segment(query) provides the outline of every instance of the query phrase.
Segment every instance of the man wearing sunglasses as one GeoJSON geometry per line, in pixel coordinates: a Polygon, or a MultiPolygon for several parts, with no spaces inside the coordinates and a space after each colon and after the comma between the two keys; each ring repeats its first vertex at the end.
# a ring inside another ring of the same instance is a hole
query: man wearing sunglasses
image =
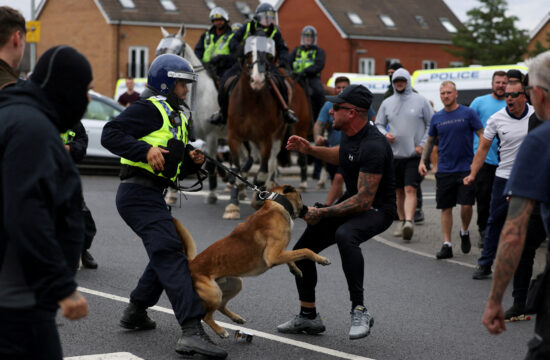
{"type": "MultiPolygon", "coordinates": [[[[368,121],[367,111],[370,107],[373,95],[367,88],[361,85],[350,85],[338,95],[326,98],[334,104],[330,113],[334,118],[333,127],[342,132],[340,145],[335,147],[313,146],[307,139],[292,135],[287,142],[287,149],[309,154],[324,161],[339,165],[346,185],[346,193],[335,205],[324,207],[309,207],[304,219],[309,224],[293,249],[308,248],[317,253],[332,245],[337,244],[341,257],[351,299],[351,324],[349,339],[359,339],[369,335],[374,319],[364,305],[363,287],[364,261],[360,244],[383,232],[391,225],[395,211],[395,183],[393,171],[393,157],[390,145],[372,122],[368,121]]],[[[325,331],[325,327],[316,309],[315,289],[317,281],[316,264],[309,259],[295,262],[304,275],[296,280],[301,308],[299,314],[294,318],[278,326],[277,331],[284,333],[302,333],[315,334],[325,331]]]]}
{"type": "Polygon", "coordinates": [[[497,137],[499,141],[499,164],[496,170],[491,197],[490,212],[485,234],[483,249],[476,268],[471,278],[479,280],[488,278],[492,273],[491,269],[496,253],[500,233],[504,224],[508,207],[508,202],[504,193],[504,189],[520,146],[528,131],[529,118],[534,111],[532,107],[528,104],[522,82],[511,82],[507,84],[504,96],[507,104],[505,108],[497,112],[489,118],[483,134],[480,138],[479,146],[472,163],[470,174],[464,178],[464,184],[469,185],[473,183],[486,158],[494,138],[497,137]]]}
{"type": "MultiPolygon", "coordinates": [[[[529,70],[529,86],[524,89],[530,96],[531,101],[538,117],[545,122],[527,135],[520,148],[505,189],[506,194],[510,197],[510,203],[505,223],[502,231],[495,264],[495,274],[482,322],[491,334],[499,334],[506,329],[502,304],[503,295],[520,259],[527,234],[527,224],[536,202],[540,203],[541,213],[547,234],[550,234],[550,148],[548,140],[550,136],[550,67],[550,51],[546,51],[528,62],[529,70]]],[[[528,353],[525,359],[550,359],[550,247],[549,247],[544,275],[540,279],[540,285],[538,293],[540,300],[535,309],[537,313],[534,338],[528,343],[528,353]]]]}

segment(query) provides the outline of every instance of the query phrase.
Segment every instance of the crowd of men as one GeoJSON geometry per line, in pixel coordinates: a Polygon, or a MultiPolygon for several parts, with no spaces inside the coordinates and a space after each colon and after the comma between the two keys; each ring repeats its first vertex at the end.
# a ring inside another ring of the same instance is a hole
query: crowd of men
{"type": "MultiPolygon", "coordinates": [[[[297,122],[289,108],[284,76],[290,74],[307,88],[316,120],[314,141],[291,135],[286,148],[310,155],[330,164],[332,187],[325,202],[309,208],[304,217],[308,227],[293,248],[309,248],[317,253],[334,244],[338,247],[349,290],[351,310],[350,340],[368,337],[375,322],[365,303],[363,291],[364,261],[360,244],[385,231],[397,218],[395,235],[411,241],[421,200],[419,192],[433,146],[437,142],[436,205],[441,211],[442,246],[435,258],[452,259],[452,208],[461,204],[460,246],[465,255],[471,248],[469,229],[476,198],[482,253],[472,279],[494,278],[482,323],[495,335],[506,329],[505,320],[521,320],[526,314],[537,313],[535,336],[529,345],[527,359],[541,359],[550,357],[550,251],[544,273],[530,286],[534,253],[550,230],[550,51],[530,60],[528,78],[519,72],[494,72],[491,94],[475,99],[470,107],[459,104],[457,87],[451,80],[440,83],[440,97],[445,108],[435,113],[427,100],[412,89],[410,73],[398,64],[390,66],[391,91],[375,114],[372,108],[372,93],[362,85],[351,84],[346,77],[337,79],[338,96],[325,96],[320,79],[326,53],[316,45],[317,32],[311,25],[303,28],[301,45],[289,54],[276,22],[276,12],[270,4],[259,4],[253,20],[232,30],[226,10],[217,7],[209,13],[213,26],[201,38],[194,51],[219,79],[220,90],[237,69],[236,60],[247,37],[258,32],[274,40],[281,70],[272,69],[282,92],[281,110],[288,125],[297,122]],[[513,275],[514,305],[504,313],[502,306],[503,293],[513,275]]],[[[81,119],[89,101],[88,91],[93,87],[93,71],[87,59],[73,47],[57,46],[47,50],[39,59],[29,81],[18,80],[17,71],[25,45],[25,22],[20,13],[8,7],[0,7],[0,202],[0,358],[63,358],[55,321],[57,309],[70,320],[87,316],[87,302],[76,289],[75,274],[79,260],[88,268],[98,267],[88,250],[96,228],[83,200],[80,178],[73,162],[81,160],[88,141],[82,137],[81,119]]],[[[213,358],[226,358],[227,352],[212,342],[200,324],[205,311],[192,283],[186,255],[180,251],[180,241],[164,198],[164,191],[189,174],[198,172],[204,162],[204,154],[189,145],[189,122],[183,110],[189,85],[198,79],[190,62],[173,54],[158,55],[149,68],[147,87],[152,96],[140,99],[131,87],[122,100],[128,108],[104,127],[101,144],[121,158],[121,180],[116,199],[117,210],[125,222],[141,239],[150,259],[118,324],[127,329],[153,330],[157,324],[146,314],[165,290],[182,330],[174,350],[182,354],[198,353],[213,358]]],[[[315,287],[318,281],[314,262],[303,260],[296,263],[304,276],[295,279],[301,309],[294,318],[276,327],[279,332],[317,334],[326,330],[316,307],[315,287]]],[[[220,91],[221,112],[211,122],[223,125],[227,116],[227,97],[220,91]]]]}

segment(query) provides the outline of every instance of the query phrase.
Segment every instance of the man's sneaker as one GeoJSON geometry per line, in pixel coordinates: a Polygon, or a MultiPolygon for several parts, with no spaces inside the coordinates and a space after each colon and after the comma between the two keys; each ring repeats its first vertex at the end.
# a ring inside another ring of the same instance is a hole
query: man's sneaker
{"type": "Polygon", "coordinates": [[[424,224],[425,219],[423,210],[421,208],[417,208],[415,211],[414,218],[414,223],[415,225],[419,225],[424,224]]]}
{"type": "Polygon", "coordinates": [[[218,347],[205,332],[199,318],[187,320],[182,326],[182,334],[178,340],[176,346],[175,351],[180,354],[187,355],[192,355],[196,353],[214,358],[225,359],[228,355],[226,351],[218,347]]]}
{"type": "Polygon", "coordinates": [[[277,326],[277,331],[282,333],[286,333],[295,334],[304,332],[308,334],[318,334],[325,331],[325,327],[319,314],[317,312],[315,319],[310,319],[297,314],[294,318],[282,324],[277,326]]]}
{"type": "Polygon", "coordinates": [[[224,125],[225,123],[223,115],[221,111],[219,111],[219,112],[211,116],[208,120],[208,122],[214,125],[224,125]]]}
{"type": "Polygon", "coordinates": [[[368,336],[374,323],[374,319],[364,306],[357,305],[351,313],[351,327],[349,333],[349,338],[353,340],[354,339],[359,339],[368,336]]]}
{"type": "Polygon", "coordinates": [[[402,234],[403,240],[407,240],[407,241],[411,240],[412,237],[414,232],[414,226],[412,222],[410,221],[405,221],[402,228],[402,234]]]}
{"type": "Polygon", "coordinates": [[[491,267],[483,266],[477,266],[474,271],[472,277],[473,279],[480,280],[486,279],[490,277],[492,273],[491,267]]]}
{"type": "Polygon", "coordinates": [[[284,122],[288,124],[296,124],[298,121],[298,119],[295,114],[291,109],[288,109],[283,112],[283,114],[284,122]]]}
{"type": "Polygon", "coordinates": [[[128,329],[135,330],[148,330],[156,328],[156,323],[148,317],[146,310],[131,303],[127,307],[124,311],[119,323],[121,327],[128,329]]]}
{"type": "Polygon", "coordinates": [[[396,237],[402,237],[403,235],[403,231],[404,221],[398,221],[396,228],[393,234],[396,237]]]}
{"type": "Polygon", "coordinates": [[[436,253],[436,258],[439,259],[443,259],[452,258],[453,256],[452,247],[444,244],[439,252],[436,253]]]}
{"type": "Polygon", "coordinates": [[[521,304],[515,304],[515,303],[505,312],[504,317],[506,322],[522,321],[531,319],[531,316],[527,315],[525,312],[525,306],[521,304]]]}
{"type": "Polygon", "coordinates": [[[480,230],[479,233],[480,237],[477,244],[479,249],[482,249],[484,244],[484,242],[485,230],[480,230]]]}
{"type": "Polygon", "coordinates": [[[85,250],[82,255],[81,258],[82,266],[89,269],[96,269],[98,268],[98,264],[97,263],[93,257],[89,252],[90,251],[85,250]]]}
{"type": "Polygon", "coordinates": [[[471,248],[471,243],[469,233],[465,234],[462,234],[460,231],[459,235],[461,240],[461,249],[464,254],[468,254],[470,252],[471,248]]]}

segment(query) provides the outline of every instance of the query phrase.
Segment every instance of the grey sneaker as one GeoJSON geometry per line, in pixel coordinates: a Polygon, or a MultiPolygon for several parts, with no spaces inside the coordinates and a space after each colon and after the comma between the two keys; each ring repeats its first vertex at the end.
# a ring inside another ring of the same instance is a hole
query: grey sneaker
{"type": "Polygon", "coordinates": [[[288,321],[278,326],[277,325],[277,330],[282,333],[286,333],[295,334],[304,332],[308,334],[318,334],[325,331],[325,327],[318,312],[314,319],[310,319],[303,317],[300,315],[296,315],[295,318],[288,321]]]}
{"type": "Polygon", "coordinates": [[[351,320],[352,324],[350,329],[349,336],[350,339],[359,339],[368,336],[374,323],[374,319],[364,306],[357,305],[351,313],[351,320]]]}

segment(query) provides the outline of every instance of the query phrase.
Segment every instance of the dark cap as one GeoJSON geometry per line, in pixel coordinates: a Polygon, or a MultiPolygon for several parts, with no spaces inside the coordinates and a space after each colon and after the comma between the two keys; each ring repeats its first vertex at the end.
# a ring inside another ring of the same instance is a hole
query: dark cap
{"type": "Polygon", "coordinates": [[[387,68],[390,69],[396,70],[403,67],[401,63],[397,62],[395,62],[391,64],[389,64],[391,65],[387,68]]]}
{"type": "Polygon", "coordinates": [[[349,103],[360,108],[369,109],[372,102],[373,96],[372,92],[364,86],[355,84],[347,87],[339,94],[335,96],[327,96],[326,100],[332,103],[349,103]]]}
{"type": "Polygon", "coordinates": [[[507,76],[509,80],[511,78],[518,79],[519,81],[523,81],[523,75],[521,71],[514,69],[512,69],[507,71],[507,76]]]}

